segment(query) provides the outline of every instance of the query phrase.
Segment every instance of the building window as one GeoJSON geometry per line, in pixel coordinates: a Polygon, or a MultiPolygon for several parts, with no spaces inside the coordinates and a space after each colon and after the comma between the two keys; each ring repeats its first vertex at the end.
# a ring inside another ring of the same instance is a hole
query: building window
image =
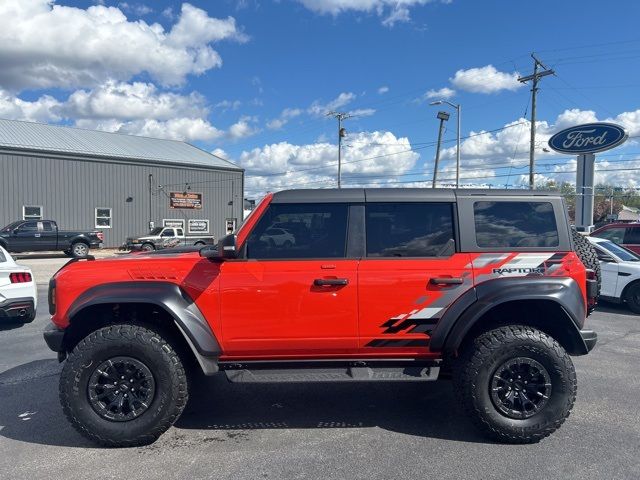
{"type": "Polygon", "coordinates": [[[112,228],[112,208],[95,208],[95,228],[112,228]]]}
{"type": "Polygon", "coordinates": [[[43,206],[23,206],[23,220],[42,220],[42,214],[43,206]]]}

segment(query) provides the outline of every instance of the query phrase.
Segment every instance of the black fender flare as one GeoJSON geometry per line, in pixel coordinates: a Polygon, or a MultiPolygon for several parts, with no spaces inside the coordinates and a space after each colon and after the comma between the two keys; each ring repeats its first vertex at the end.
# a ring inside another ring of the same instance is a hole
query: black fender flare
{"type": "Polygon", "coordinates": [[[74,317],[87,307],[104,304],[129,303],[151,304],[160,307],[172,316],[178,328],[185,338],[206,374],[217,370],[216,361],[222,352],[218,341],[198,307],[185,291],[178,285],[170,282],[154,281],[148,282],[121,282],[100,284],[87,290],[77,297],[68,310],[68,317],[72,325],[74,317]]]}
{"type": "Polygon", "coordinates": [[[524,300],[550,301],[559,305],[564,313],[564,318],[541,319],[542,322],[563,322],[562,325],[555,324],[554,327],[561,327],[569,340],[564,346],[571,355],[583,355],[589,351],[580,332],[586,316],[586,309],[582,292],[577,282],[569,277],[511,277],[492,279],[477,285],[466,292],[452,304],[441,318],[432,333],[430,341],[430,349],[435,352],[444,351],[454,352],[458,350],[467,334],[487,312],[499,305],[509,302],[524,300]]]}

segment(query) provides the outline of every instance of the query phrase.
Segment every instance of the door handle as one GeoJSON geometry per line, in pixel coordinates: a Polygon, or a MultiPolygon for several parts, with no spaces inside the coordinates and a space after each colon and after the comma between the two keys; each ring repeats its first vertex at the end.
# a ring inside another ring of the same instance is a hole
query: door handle
{"type": "Polygon", "coordinates": [[[436,285],[458,285],[463,283],[463,278],[459,277],[438,277],[430,279],[430,283],[436,285]]]}
{"type": "Polygon", "coordinates": [[[323,278],[321,279],[315,279],[313,283],[314,283],[314,286],[345,286],[349,284],[348,279],[344,278],[333,278],[327,279],[323,278]]]}

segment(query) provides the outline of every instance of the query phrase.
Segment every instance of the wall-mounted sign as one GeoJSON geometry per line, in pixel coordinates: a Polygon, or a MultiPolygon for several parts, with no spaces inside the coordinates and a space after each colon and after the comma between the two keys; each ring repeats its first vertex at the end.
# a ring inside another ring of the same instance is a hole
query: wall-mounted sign
{"type": "Polygon", "coordinates": [[[202,199],[203,195],[202,193],[186,192],[169,192],[170,202],[170,208],[175,209],[202,209],[202,199]]]}
{"type": "Polygon", "coordinates": [[[209,233],[209,220],[203,219],[188,219],[188,229],[189,233],[209,233]]]}
{"type": "Polygon", "coordinates": [[[185,221],[186,220],[180,219],[163,219],[163,227],[174,228],[180,228],[184,229],[185,221]]]}
{"type": "Polygon", "coordinates": [[[585,124],[565,129],[557,133],[550,138],[548,143],[551,149],[561,153],[577,154],[594,153],[604,151],[620,145],[625,142],[628,137],[627,133],[622,127],[609,123],[599,122],[595,123],[585,124]]]}
{"type": "Polygon", "coordinates": [[[225,222],[225,228],[226,234],[230,234],[234,232],[236,229],[236,219],[234,218],[227,218],[225,222]]]}

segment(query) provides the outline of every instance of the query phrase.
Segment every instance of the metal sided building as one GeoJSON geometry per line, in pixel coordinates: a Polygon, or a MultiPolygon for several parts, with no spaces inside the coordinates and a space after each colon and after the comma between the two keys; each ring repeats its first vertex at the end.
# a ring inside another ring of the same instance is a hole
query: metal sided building
{"type": "Polygon", "coordinates": [[[0,222],[2,226],[19,219],[54,219],[61,229],[96,229],[104,232],[104,247],[117,247],[129,236],[146,233],[150,226],[183,226],[186,233],[214,235],[217,239],[234,229],[243,216],[244,171],[230,162],[184,142],[9,120],[0,119],[0,222]]]}

